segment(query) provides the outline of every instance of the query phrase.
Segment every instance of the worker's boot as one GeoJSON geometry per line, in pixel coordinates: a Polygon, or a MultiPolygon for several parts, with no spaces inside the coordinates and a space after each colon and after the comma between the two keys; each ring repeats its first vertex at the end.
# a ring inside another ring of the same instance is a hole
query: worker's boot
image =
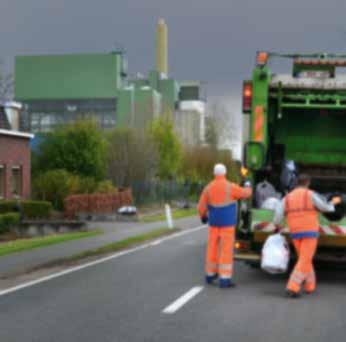
{"type": "Polygon", "coordinates": [[[300,292],[296,292],[291,290],[286,289],[286,296],[289,298],[299,298],[301,296],[300,292]]]}
{"type": "Polygon", "coordinates": [[[218,275],[216,274],[212,275],[206,275],[205,279],[206,283],[210,285],[211,284],[218,278],[218,275]]]}
{"type": "Polygon", "coordinates": [[[236,287],[236,284],[230,279],[226,279],[220,278],[219,281],[219,287],[222,288],[229,288],[236,287]]]}

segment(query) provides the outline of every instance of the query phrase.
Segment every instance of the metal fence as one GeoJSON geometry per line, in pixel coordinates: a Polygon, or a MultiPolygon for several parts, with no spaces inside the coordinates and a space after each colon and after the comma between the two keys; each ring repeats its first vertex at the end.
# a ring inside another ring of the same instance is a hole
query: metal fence
{"type": "Polygon", "coordinates": [[[134,200],[136,205],[150,204],[157,203],[169,203],[173,201],[197,201],[205,185],[201,183],[192,183],[173,181],[152,181],[150,182],[140,182],[132,184],[132,189],[134,200]]]}

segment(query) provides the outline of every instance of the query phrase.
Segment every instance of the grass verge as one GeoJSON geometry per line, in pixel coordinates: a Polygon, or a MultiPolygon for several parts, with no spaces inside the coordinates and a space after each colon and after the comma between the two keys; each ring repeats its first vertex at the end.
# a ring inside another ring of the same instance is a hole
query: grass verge
{"type": "Polygon", "coordinates": [[[42,237],[27,239],[20,239],[0,244],[0,256],[3,256],[15,253],[18,253],[48,246],[63,243],[69,241],[76,240],[84,238],[91,237],[103,234],[102,230],[92,230],[94,231],[82,232],[68,233],[42,237]]]}
{"type": "MultiPolygon", "coordinates": [[[[183,209],[173,210],[172,213],[173,219],[177,219],[194,216],[197,215],[197,211],[195,208],[192,208],[188,209],[183,209]]],[[[164,221],[167,219],[166,218],[165,214],[159,214],[155,215],[150,215],[146,216],[141,219],[141,222],[148,223],[156,222],[160,221],[164,221]]]]}
{"type": "Polygon", "coordinates": [[[121,250],[129,248],[160,237],[172,234],[180,230],[178,229],[161,228],[152,231],[135,236],[122,240],[102,246],[102,247],[90,250],[80,253],[66,259],[64,261],[77,261],[81,259],[107,254],[113,253],[121,250]]]}

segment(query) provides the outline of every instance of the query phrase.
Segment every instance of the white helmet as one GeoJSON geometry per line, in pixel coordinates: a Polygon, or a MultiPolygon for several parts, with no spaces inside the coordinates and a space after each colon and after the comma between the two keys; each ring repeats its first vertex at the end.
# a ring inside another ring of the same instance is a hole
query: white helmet
{"type": "Polygon", "coordinates": [[[214,166],[214,175],[217,176],[222,176],[226,175],[227,171],[226,166],[223,164],[219,163],[214,166]]]}

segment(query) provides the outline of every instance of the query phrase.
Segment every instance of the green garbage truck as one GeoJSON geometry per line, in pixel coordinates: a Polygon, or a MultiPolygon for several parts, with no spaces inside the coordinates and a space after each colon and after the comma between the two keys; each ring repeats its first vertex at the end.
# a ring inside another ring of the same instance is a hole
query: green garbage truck
{"type": "MultiPolygon", "coordinates": [[[[310,54],[283,54],[267,52],[258,52],[251,79],[244,81],[243,88],[243,110],[247,139],[244,145],[243,164],[255,190],[259,182],[267,181],[283,196],[285,192],[282,186],[282,174],[285,161],[292,161],[300,172],[308,173],[312,178],[312,189],[324,195],[335,193],[346,193],[346,55],[322,53],[310,54]],[[288,63],[291,67],[290,73],[280,73],[288,63]],[[275,65],[279,72],[273,70],[275,65]]],[[[240,220],[237,231],[236,252],[237,259],[254,264],[259,263],[262,246],[267,237],[274,232],[275,228],[272,223],[273,210],[264,209],[253,201],[240,204],[240,220]]],[[[346,218],[331,221],[323,216],[321,220],[319,245],[316,259],[320,261],[346,263],[346,218]]]]}

